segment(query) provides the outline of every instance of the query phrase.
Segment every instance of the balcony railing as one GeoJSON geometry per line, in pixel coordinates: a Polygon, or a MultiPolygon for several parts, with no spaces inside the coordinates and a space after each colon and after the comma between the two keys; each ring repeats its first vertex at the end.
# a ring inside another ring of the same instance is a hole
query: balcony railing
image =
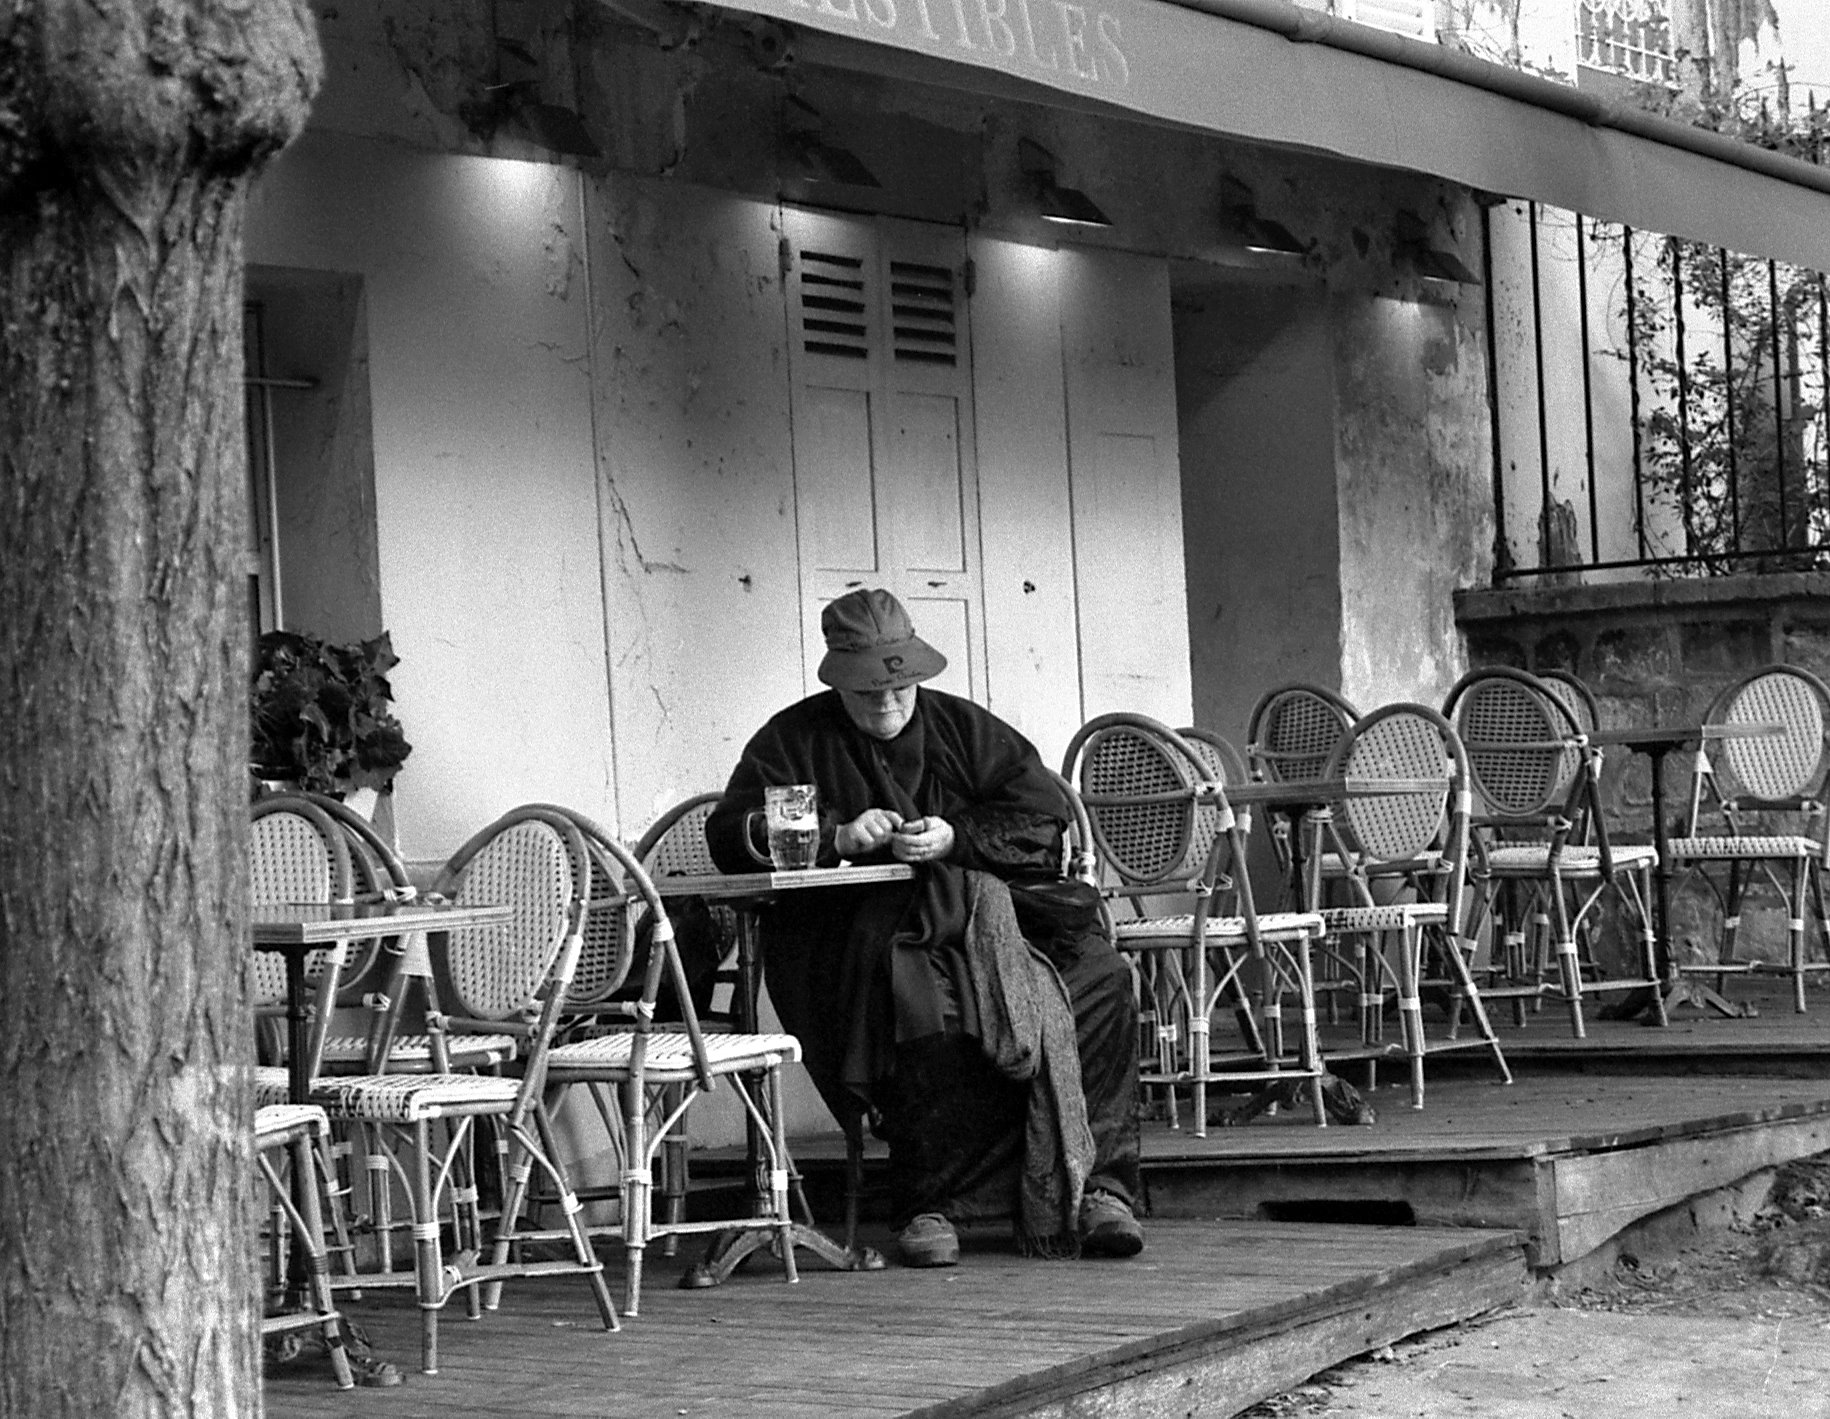
{"type": "Polygon", "coordinates": [[[1669,85],[1675,82],[1676,72],[1670,21],[1666,6],[1658,0],[1582,0],[1578,8],[1579,55],[1581,64],[1651,83],[1669,85]]]}
{"type": "Polygon", "coordinates": [[[1512,202],[1489,211],[1487,224],[1494,275],[1488,286],[1496,506],[1496,581],[1574,575],[1590,580],[1830,568],[1830,452],[1825,410],[1830,396],[1830,307],[1824,273],[1631,229],[1531,203],[1512,202]]]}

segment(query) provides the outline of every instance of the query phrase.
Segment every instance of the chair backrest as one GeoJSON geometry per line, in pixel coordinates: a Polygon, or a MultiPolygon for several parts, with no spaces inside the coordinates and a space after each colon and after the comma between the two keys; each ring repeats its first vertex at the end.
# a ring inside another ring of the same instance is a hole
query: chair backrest
{"type": "Polygon", "coordinates": [[[1583,806],[1571,796],[1578,790],[1584,755],[1582,731],[1567,703],[1535,676],[1509,667],[1473,669],[1451,689],[1442,712],[1451,720],[1465,747],[1481,817],[1494,823],[1541,823],[1583,806]]]}
{"type": "MultiPolygon", "coordinates": [[[[620,961],[605,974],[612,984],[598,991],[593,1003],[603,1009],[628,972],[633,955],[633,922],[646,918],[650,948],[639,995],[633,1000],[614,1002],[614,1013],[630,1017],[637,1040],[631,1068],[639,1070],[656,1015],[656,1005],[664,979],[671,984],[681,1019],[676,1023],[687,1035],[701,1084],[710,1088],[713,1077],[704,1035],[675,939],[675,931],[662,898],[639,855],[582,812],[558,805],[542,804],[534,807],[575,827],[585,842],[591,870],[587,916],[601,914],[606,933],[614,927],[620,961]]],[[[708,798],[714,803],[719,795],[698,795],[666,815],[642,838],[651,850],[708,798]]],[[[567,995],[566,1004],[577,1004],[575,996],[567,995]]]]}
{"type": "MultiPolygon", "coordinates": [[[[1535,672],[1540,683],[1565,706],[1577,731],[1584,736],[1592,734],[1599,726],[1599,706],[1593,693],[1585,683],[1571,672],[1555,668],[1535,672]]],[[[1582,769],[1583,751],[1573,745],[1564,755],[1559,771],[1565,776],[1565,792],[1573,785],[1575,777],[1582,769]]]]}
{"type": "Polygon", "coordinates": [[[1196,852],[1198,785],[1206,779],[1196,750],[1168,727],[1139,714],[1115,713],[1096,717],[1076,731],[1064,757],[1063,777],[1076,785],[1089,820],[1094,849],[1122,887],[1183,891],[1206,855],[1196,852]]]}
{"type": "Polygon", "coordinates": [[[1346,797],[1332,814],[1342,829],[1332,845],[1347,858],[1350,873],[1363,874],[1436,857],[1452,903],[1451,921],[1458,921],[1470,806],[1470,760],[1454,727],[1444,715],[1422,704],[1399,702],[1380,707],[1357,720],[1326,766],[1325,777],[1361,780],[1382,778],[1439,779],[1442,785],[1423,791],[1346,797]]]}
{"type": "MultiPolygon", "coordinates": [[[[297,795],[278,795],[257,801],[251,808],[249,847],[251,901],[256,905],[346,903],[352,900],[352,865],[346,837],[332,820],[316,803],[297,795]]],[[[277,954],[255,950],[249,965],[256,1006],[271,1007],[286,1003],[285,963],[277,954]]],[[[325,952],[314,952],[306,960],[307,979],[316,979],[323,967],[325,952]]]]}
{"type": "MultiPolygon", "coordinates": [[[[1230,786],[1249,782],[1250,774],[1245,759],[1231,742],[1215,732],[1198,727],[1182,727],[1175,731],[1196,754],[1205,779],[1230,786]]],[[[1191,855],[1198,860],[1206,857],[1220,828],[1220,816],[1213,803],[1200,803],[1195,814],[1191,855]]],[[[1250,830],[1250,809],[1236,809],[1237,813],[1246,831],[1250,830]]]]}
{"type": "MultiPolygon", "coordinates": [[[[306,790],[288,790],[261,800],[266,804],[284,806],[288,801],[309,803],[331,821],[343,835],[349,855],[354,900],[411,901],[418,896],[402,858],[369,820],[340,799],[306,790]]],[[[349,943],[339,996],[342,1004],[353,1004],[382,984],[384,958],[390,945],[398,947],[398,937],[375,937],[349,943]]]]}
{"type": "Polygon", "coordinates": [[[1359,714],[1355,707],[1335,692],[1314,684],[1294,683],[1268,691],[1253,709],[1248,725],[1247,756],[1255,774],[1268,781],[1297,782],[1320,778],[1330,755],[1359,714]]]}
{"type": "Polygon", "coordinates": [[[722,797],[716,790],[689,796],[662,814],[641,837],[633,850],[635,856],[651,877],[679,874],[696,875],[715,873],[719,870],[711,855],[705,834],[705,822],[722,797]]]}
{"type": "Polygon", "coordinates": [[[1719,790],[1729,798],[1749,796],[1757,799],[1782,802],[1822,794],[1826,767],[1826,722],[1830,717],[1830,689],[1815,675],[1798,667],[1774,665],[1752,672],[1720,695],[1706,717],[1712,723],[1777,723],[1785,727],[1779,736],[1730,737],[1711,741],[1709,751],[1719,778],[1719,790]]]}
{"type": "MultiPolygon", "coordinates": [[[[504,927],[452,930],[446,952],[434,964],[445,1010],[478,1020],[532,1020],[564,951],[580,931],[590,871],[589,856],[582,834],[572,823],[536,804],[510,810],[474,835],[452,855],[439,874],[433,890],[453,900],[510,905],[513,915],[504,927]]],[[[562,971],[568,984],[576,956],[562,971]]]]}
{"type": "Polygon", "coordinates": [[[1098,861],[1089,814],[1074,784],[1059,772],[1049,769],[1048,774],[1060,792],[1069,814],[1063,861],[1064,876],[1095,886],[1099,885],[1098,861]]]}

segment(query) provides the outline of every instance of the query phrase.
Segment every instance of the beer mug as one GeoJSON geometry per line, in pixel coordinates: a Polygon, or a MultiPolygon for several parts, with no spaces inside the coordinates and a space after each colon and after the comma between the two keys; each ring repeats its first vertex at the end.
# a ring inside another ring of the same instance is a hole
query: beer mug
{"type": "Polygon", "coordinates": [[[778,871],[796,871],[813,868],[818,853],[820,833],[816,786],[809,784],[765,787],[765,808],[747,815],[744,839],[754,857],[778,871]],[[754,823],[759,816],[765,821],[768,851],[766,857],[755,848],[754,823]]]}

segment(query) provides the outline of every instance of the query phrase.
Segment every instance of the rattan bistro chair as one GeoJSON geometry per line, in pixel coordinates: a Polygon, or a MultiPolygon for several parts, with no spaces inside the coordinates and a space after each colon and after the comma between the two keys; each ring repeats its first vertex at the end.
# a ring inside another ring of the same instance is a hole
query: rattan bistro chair
{"type": "MultiPolygon", "coordinates": [[[[1277,782],[1303,782],[1318,779],[1333,752],[1359,715],[1358,709],[1337,693],[1312,683],[1291,683],[1268,690],[1255,705],[1248,720],[1246,756],[1254,779],[1277,782]]],[[[1291,897],[1286,885],[1294,876],[1293,852],[1303,824],[1291,822],[1284,814],[1268,814],[1269,839],[1280,870],[1280,907],[1299,907],[1305,904],[1291,897]]]]}
{"type": "Polygon", "coordinates": [[[268,1271],[271,1294],[280,1304],[266,1306],[261,1323],[262,1337],[314,1328],[321,1333],[339,1388],[353,1388],[354,1378],[345,1346],[342,1318],[330,1285],[330,1265],[319,1195],[318,1159],[329,1130],[327,1115],[317,1105],[281,1103],[259,1106],[255,1118],[255,1156],[266,1186],[270,1214],[268,1271]],[[296,1246],[304,1258],[306,1292],[302,1308],[286,1309],[292,1248],[296,1246]],[[289,1165],[290,1178],[284,1173],[281,1163],[289,1165]]]}
{"type": "Polygon", "coordinates": [[[1320,840],[1308,855],[1318,879],[1312,883],[1313,900],[1320,897],[1319,875],[1325,858],[1338,864],[1351,901],[1319,908],[1331,952],[1350,960],[1361,984],[1361,1039],[1363,1052],[1378,1057],[1386,990],[1395,994],[1409,1069],[1412,1108],[1423,1108],[1425,1057],[1450,1050],[1484,1049],[1491,1057],[1503,1083],[1512,1078],[1468,963],[1473,944],[1461,936],[1469,816],[1468,761],[1454,728],[1429,706],[1399,702],[1360,717],[1330,759],[1321,777],[1340,780],[1441,779],[1440,789],[1344,797],[1326,812],[1312,815],[1310,831],[1320,840]],[[1427,1030],[1421,1004],[1426,984],[1446,991],[1450,999],[1448,1031],[1432,1037],[1427,1030]],[[1457,1028],[1463,1008],[1472,1014],[1477,1037],[1459,1038],[1457,1028]],[[1428,976],[1429,960],[1437,961],[1441,974],[1428,976]]]}
{"type": "Polygon", "coordinates": [[[1141,958],[1158,957],[1154,998],[1140,1002],[1140,1012],[1157,1011],[1163,1035],[1175,1047],[1143,1074],[1143,1083],[1191,1089],[1196,1136],[1206,1133],[1208,1091],[1215,1084],[1306,1082],[1316,1124],[1327,1124],[1310,949],[1324,929],[1315,913],[1258,914],[1245,864],[1245,823],[1234,814],[1201,749],[1168,727],[1146,716],[1118,713],[1096,717],[1076,731],[1065,754],[1063,776],[1077,787],[1088,819],[1103,891],[1130,902],[1135,915],[1114,920],[1115,943],[1122,952],[1141,958]],[[1266,1019],[1260,1028],[1244,1010],[1245,1049],[1226,1058],[1211,1049],[1211,1020],[1220,1000],[1247,1001],[1242,971],[1256,970],[1266,1019]],[[1276,1024],[1284,995],[1296,996],[1302,1017],[1294,1058],[1276,1049],[1276,1024]]]}
{"type": "MultiPolygon", "coordinates": [[[[607,1020],[553,1048],[547,1060],[547,1084],[554,1093],[583,1088],[591,1096],[622,1151],[620,1216],[612,1223],[591,1226],[592,1235],[621,1238],[626,1258],[625,1314],[638,1315],[646,1249],[653,1241],[694,1234],[751,1240],[765,1234],[780,1257],[788,1282],[797,1280],[790,1198],[792,1163],[787,1144],[781,1071],[802,1058],[796,1037],[780,1032],[714,1032],[701,1029],[664,902],[636,854],[584,815],[548,805],[547,811],[563,814],[583,832],[597,872],[616,883],[616,894],[601,900],[605,911],[646,910],[650,948],[638,997],[625,1003],[626,1020],[607,1020]],[[723,1081],[741,1102],[762,1156],[747,1212],[701,1219],[654,1215],[654,1164],[684,1132],[693,1102],[723,1081]],[[676,1026],[655,1027],[656,1003],[664,980],[672,983],[682,1018],[676,1026]]],[[[721,1278],[703,1267],[690,1284],[712,1284],[721,1278]]],[[[613,1016],[619,1007],[609,1001],[606,1012],[613,1016]]]]}
{"type": "Polygon", "coordinates": [[[1806,977],[1830,970],[1830,960],[1806,960],[1806,896],[1814,902],[1822,940],[1830,951],[1823,873],[1830,851],[1825,808],[1826,780],[1830,775],[1830,689],[1819,677],[1797,666],[1771,665],[1751,673],[1724,691],[1706,713],[1706,724],[1779,724],[1780,734],[1706,738],[1695,759],[1690,808],[1684,834],[1669,843],[1674,865],[1702,869],[1727,866],[1724,922],[1716,963],[1678,963],[1683,972],[1721,976],[1763,968],[1784,970],[1792,979],[1795,1011],[1806,1011],[1806,977]],[[1787,962],[1777,967],[1737,957],[1738,936],[1747,890],[1758,873],[1779,896],[1787,914],[1787,962]],[[1787,815],[1774,825],[1772,814],[1787,815]]]}
{"type": "Polygon", "coordinates": [[[1490,927],[1495,945],[1486,971],[1488,1000],[1512,999],[1521,1024],[1524,1003],[1548,997],[1564,1000],[1574,1036],[1585,1037],[1584,995],[1649,989],[1663,1024],[1663,1001],[1651,904],[1656,847],[1613,843],[1600,803],[1598,754],[1589,743],[1576,700],[1524,671],[1496,666],[1470,671],[1451,689],[1443,709],[1459,730],[1472,769],[1477,805],[1470,869],[1477,885],[1476,912],[1468,934],[1490,927]],[[1593,949],[1595,907],[1610,889],[1618,892],[1635,958],[1626,973],[1604,975],[1593,949]],[[1547,980],[1546,957],[1555,954],[1555,981],[1547,980]]]}
{"type": "MultiPolygon", "coordinates": [[[[579,1211],[541,1099],[547,1050],[579,952],[583,845],[577,833],[528,810],[513,810],[474,836],[454,855],[439,878],[438,890],[452,900],[509,904],[515,913],[507,927],[451,931],[451,951],[439,984],[450,989],[454,1003],[521,1037],[521,1078],[449,1072],[318,1075],[342,949],[329,950],[314,1029],[311,1097],[333,1120],[371,1128],[388,1168],[408,1200],[416,1262],[410,1270],[396,1269],[385,1256],[382,1269],[361,1274],[361,1287],[401,1286],[414,1288],[421,1314],[422,1372],[437,1373],[439,1312],[461,1290],[475,1313],[479,1308],[478,1290],[514,1277],[572,1274],[584,1276],[606,1330],[620,1329],[600,1263],[578,1218],[579,1211]],[[534,1239],[517,1230],[521,1200],[536,1170],[563,1200],[570,1256],[527,1259],[520,1244],[534,1239]],[[506,1140],[503,1200],[493,1237],[486,1237],[468,1160],[472,1128],[478,1119],[492,1120],[506,1140]]],[[[262,1102],[286,1081],[262,1074],[262,1102]]]]}

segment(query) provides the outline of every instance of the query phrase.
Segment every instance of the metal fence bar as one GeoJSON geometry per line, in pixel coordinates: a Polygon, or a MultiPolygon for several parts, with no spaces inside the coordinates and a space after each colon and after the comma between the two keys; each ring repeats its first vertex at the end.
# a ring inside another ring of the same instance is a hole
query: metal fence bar
{"type": "MultiPolygon", "coordinates": [[[[1773,558],[1794,557],[1801,553],[1830,555],[1830,542],[1815,542],[1803,546],[1741,550],[1731,554],[1708,552],[1695,554],[1645,558],[1627,558],[1582,564],[1583,571],[1603,571],[1642,568],[1701,566],[1718,566],[1725,562],[1754,561],[1773,558]]],[[[1508,580],[1570,572],[1570,567],[1562,565],[1543,565],[1534,567],[1515,567],[1508,572],[1508,580]]]]}
{"type": "Polygon", "coordinates": [[[1693,505],[1693,467],[1691,451],[1688,364],[1685,347],[1684,292],[1680,244],[1675,237],[1667,238],[1671,259],[1674,296],[1673,300],[1676,365],[1679,399],[1681,513],[1686,537],[1686,551],[1693,549],[1696,541],[1693,505]]]}
{"type": "MultiPolygon", "coordinates": [[[[1826,275],[1820,271],[1817,275],[1817,298],[1819,326],[1819,364],[1822,398],[1819,405],[1820,420],[1830,426],[1830,292],[1827,288],[1826,275]]],[[[1826,502],[1830,502],[1830,477],[1820,475],[1819,484],[1826,502]]]]}
{"type": "Polygon", "coordinates": [[[1583,217],[1577,213],[1576,220],[1578,297],[1582,361],[1586,479],[1587,486],[1591,563],[1600,560],[1598,500],[1596,482],[1595,430],[1587,264],[1587,252],[1583,217]]]}
{"type": "Polygon", "coordinates": [[[1482,245],[1482,271],[1486,328],[1487,400],[1489,415],[1494,502],[1496,563],[1499,568],[1511,569],[1504,491],[1503,456],[1500,434],[1501,416],[1498,377],[1497,315],[1494,294],[1494,268],[1492,250],[1492,223],[1490,206],[1484,203],[1479,205],[1482,245]]]}
{"type": "Polygon", "coordinates": [[[1629,365],[1629,403],[1632,428],[1632,470],[1636,543],[1639,559],[1644,560],[1648,554],[1645,508],[1643,445],[1640,398],[1640,357],[1638,345],[1638,316],[1634,257],[1632,249],[1633,229],[1623,226],[1622,244],[1625,273],[1625,288],[1629,365]]]}
{"type": "Polygon", "coordinates": [[[1775,437],[1775,463],[1778,485],[1779,526],[1781,545],[1789,545],[1792,539],[1788,503],[1786,453],[1786,422],[1782,386],[1782,367],[1779,331],[1780,307],[1777,277],[1777,262],[1769,258],[1767,262],[1770,337],[1773,383],[1773,410],[1775,437]]]}
{"type": "Polygon", "coordinates": [[[1545,388],[1544,334],[1538,226],[1538,205],[1534,200],[1528,204],[1530,260],[1535,365],[1538,409],[1539,463],[1541,494],[1539,522],[1539,559],[1543,560],[1552,548],[1551,523],[1552,496],[1548,439],[1548,415],[1545,388]]]}
{"type": "Polygon", "coordinates": [[[1729,255],[1725,248],[1718,248],[1718,265],[1723,315],[1722,322],[1724,409],[1731,535],[1731,546],[1740,548],[1742,541],[1739,489],[1739,465],[1735,414],[1734,381],[1735,366],[1733,345],[1732,294],[1729,255]]]}

